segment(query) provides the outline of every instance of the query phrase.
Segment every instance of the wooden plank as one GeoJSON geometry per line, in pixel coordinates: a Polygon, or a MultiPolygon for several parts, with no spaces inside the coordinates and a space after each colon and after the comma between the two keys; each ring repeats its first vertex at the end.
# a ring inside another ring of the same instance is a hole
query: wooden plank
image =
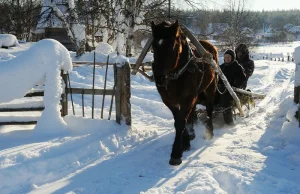
{"type": "Polygon", "coordinates": [[[96,67],[95,62],[95,53],[94,51],[94,56],[93,71],[93,77],[92,92],[93,92],[92,95],[92,119],[94,119],[94,103],[95,89],[94,91],[95,87],[94,88],[95,84],[95,65],[96,67]]]}
{"type": "Polygon", "coordinates": [[[299,96],[300,90],[300,86],[294,86],[294,103],[298,104],[299,102],[299,96]]]}
{"type": "Polygon", "coordinates": [[[122,66],[116,65],[116,85],[115,100],[116,116],[116,122],[119,124],[121,124],[121,97],[122,81],[122,66]]]}
{"type": "Polygon", "coordinates": [[[104,88],[104,92],[102,100],[101,113],[101,119],[103,119],[104,104],[105,100],[106,90],[107,77],[108,67],[109,56],[108,54],[107,61],[106,69],[105,73],[104,88]]]}
{"type": "Polygon", "coordinates": [[[46,108],[42,107],[35,107],[33,108],[2,108],[1,107],[0,112],[23,112],[27,111],[25,112],[30,111],[42,111],[46,108]]]}
{"type": "Polygon", "coordinates": [[[68,86],[70,89],[70,94],[72,106],[73,115],[75,115],[74,103],[73,99],[72,90],[71,86],[70,81],[69,73],[67,72],[68,86]]]}
{"type": "MultiPolygon", "coordinates": [[[[94,62],[92,61],[72,61],[72,63],[74,67],[78,67],[88,65],[94,65],[94,62]]],[[[96,67],[97,66],[101,66],[102,67],[106,66],[106,63],[104,62],[95,62],[96,67]]],[[[144,63],[142,63],[139,65],[146,66],[152,66],[152,62],[148,62],[144,63]]],[[[131,68],[136,68],[137,65],[134,63],[129,64],[131,65],[131,68]]],[[[113,65],[116,63],[108,63],[108,65],[113,65]]]]}
{"type": "Polygon", "coordinates": [[[124,118],[125,122],[125,124],[130,125],[131,125],[131,105],[130,101],[131,95],[130,76],[130,68],[128,63],[127,63],[123,66],[122,67],[122,79],[121,83],[123,83],[121,86],[121,118],[124,118]]]}
{"type": "Polygon", "coordinates": [[[132,67],[132,72],[131,72],[134,76],[137,73],[140,66],[141,65],[142,65],[143,60],[145,57],[147,53],[151,46],[154,39],[153,36],[150,36],[150,37],[147,41],[144,47],[137,60],[136,61],[136,65],[133,69],[132,67]]]}
{"type": "MultiPolygon", "coordinates": [[[[92,61],[72,61],[74,67],[75,66],[79,66],[90,65],[94,65],[94,62],[92,61]]],[[[104,62],[95,62],[95,65],[102,66],[106,66],[106,63],[104,62]]],[[[108,65],[114,65],[114,63],[108,63],[108,65]]]]}
{"type": "MultiPolygon", "coordinates": [[[[72,94],[82,94],[84,91],[84,94],[88,94],[92,95],[93,93],[93,89],[81,88],[72,88],[72,94]]],[[[104,89],[94,89],[95,93],[93,94],[98,95],[103,95],[104,93],[104,89]]],[[[106,91],[105,95],[112,95],[113,93],[113,89],[106,89],[106,91]]],[[[70,93],[70,88],[67,88],[67,92],[70,93]]]]}
{"type": "Polygon", "coordinates": [[[0,125],[30,125],[35,124],[38,122],[36,121],[10,121],[8,122],[0,122],[0,125]]]}
{"type": "Polygon", "coordinates": [[[67,85],[67,74],[64,74],[63,70],[61,74],[64,84],[65,84],[65,93],[62,93],[61,98],[61,103],[62,107],[61,112],[61,116],[63,117],[67,115],[68,115],[68,92],[67,88],[68,90],[67,85]]]}
{"type": "Polygon", "coordinates": [[[114,79],[113,94],[111,96],[110,108],[109,111],[108,120],[110,120],[111,116],[112,109],[115,92],[116,84],[116,63],[113,68],[114,72],[114,79]]]}
{"type": "Polygon", "coordinates": [[[44,91],[38,91],[34,92],[31,92],[26,94],[24,97],[29,97],[40,96],[44,96],[44,91]]]}
{"type": "Polygon", "coordinates": [[[84,106],[84,91],[82,91],[82,113],[83,117],[85,117],[84,106]]]}

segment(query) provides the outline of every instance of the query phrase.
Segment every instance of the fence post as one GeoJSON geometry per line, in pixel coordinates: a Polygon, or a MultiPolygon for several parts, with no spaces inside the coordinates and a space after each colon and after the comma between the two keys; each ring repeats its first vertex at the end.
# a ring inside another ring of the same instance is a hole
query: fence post
{"type": "Polygon", "coordinates": [[[300,86],[294,86],[294,101],[297,105],[299,102],[299,96],[300,90],[300,86]]]}
{"type": "Polygon", "coordinates": [[[300,103],[300,98],[299,100],[300,94],[300,46],[298,47],[296,47],[295,50],[294,55],[296,67],[295,70],[294,89],[294,102],[298,104],[298,115],[299,128],[300,126],[300,103]]]}
{"type": "Polygon", "coordinates": [[[130,68],[129,63],[125,63],[125,64],[122,68],[122,76],[121,101],[121,114],[123,119],[124,117],[125,122],[127,125],[131,125],[131,105],[130,101],[131,95],[130,74],[130,68]]]}
{"type": "Polygon", "coordinates": [[[61,74],[61,76],[64,84],[65,86],[64,93],[62,93],[61,98],[61,105],[62,107],[61,112],[61,116],[63,117],[67,115],[68,115],[68,93],[67,89],[68,79],[67,75],[62,69],[61,74]]]}
{"type": "Polygon", "coordinates": [[[121,90],[122,86],[121,88],[122,83],[121,85],[122,79],[122,65],[118,64],[116,64],[115,76],[116,78],[116,87],[115,98],[116,118],[116,122],[119,124],[121,124],[121,90]]]}
{"type": "Polygon", "coordinates": [[[131,105],[130,100],[131,96],[130,75],[130,67],[128,63],[123,64],[125,65],[116,64],[116,90],[115,94],[116,112],[116,122],[120,124],[121,124],[121,120],[124,119],[124,120],[127,125],[131,125],[131,105]]]}

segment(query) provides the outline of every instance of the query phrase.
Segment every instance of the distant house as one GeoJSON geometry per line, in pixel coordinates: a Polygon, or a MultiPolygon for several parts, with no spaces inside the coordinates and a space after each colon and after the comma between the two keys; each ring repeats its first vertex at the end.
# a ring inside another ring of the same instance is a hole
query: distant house
{"type": "Polygon", "coordinates": [[[254,34],[253,30],[247,27],[243,27],[245,28],[242,28],[241,34],[242,33],[246,39],[248,39],[247,43],[249,41],[250,42],[254,40],[255,40],[256,36],[254,34]]]}
{"type": "Polygon", "coordinates": [[[67,12],[68,8],[68,0],[45,0],[41,11],[41,16],[39,21],[38,22],[36,29],[33,33],[33,40],[37,41],[42,39],[49,38],[54,39],[62,43],[68,50],[72,50],[75,51],[76,47],[72,42],[68,36],[67,32],[63,27],[62,23],[54,14],[49,6],[53,1],[55,1],[56,5],[60,10],[61,12],[65,14],[67,12]]]}
{"type": "Polygon", "coordinates": [[[201,38],[216,39],[220,37],[229,26],[227,23],[208,23],[208,25],[204,28],[201,29],[200,25],[196,22],[198,21],[196,18],[190,17],[190,22],[188,26],[189,30],[191,30],[196,37],[201,38]]]}
{"type": "Polygon", "coordinates": [[[264,27],[261,37],[262,38],[261,40],[265,42],[274,42],[276,41],[276,37],[278,33],[279,32],[275,29],[274,29],[270,26],[268,27],[264,27]]]}
{"type": "Polygon", "coordinates": [[[284,27],[284,28],[288,34],[289,33],[292,34],[294,36],[294,40],[300,40],[300,26],[294,26],[291,24],[286,24],[284,27]]]}
{"type": "Polygon", "coordinates": [[[229,27],[230,26],[226,23],[209,23],[206,31],[208,35],[209,34],[210,34],[210,38],[215,40],[218,39],[223,36],[224,33],[229,27]]]}

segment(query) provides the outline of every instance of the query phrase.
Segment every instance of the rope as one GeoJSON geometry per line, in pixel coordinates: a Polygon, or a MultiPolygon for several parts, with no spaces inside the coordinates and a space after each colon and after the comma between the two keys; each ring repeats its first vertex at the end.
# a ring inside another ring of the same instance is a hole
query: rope
{"type": "Polygon", "coordinates": [[[219,94],[223,95],[227,90],[226,86],[223,92],[221,92],[218,87],[218,83],[216,87],[216,88],[219,93],[219,94]]]}

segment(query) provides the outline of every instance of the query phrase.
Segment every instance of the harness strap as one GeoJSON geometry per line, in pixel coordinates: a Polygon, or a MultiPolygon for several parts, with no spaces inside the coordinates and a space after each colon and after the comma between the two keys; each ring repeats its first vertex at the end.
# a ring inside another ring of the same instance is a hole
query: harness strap
{"type": "Polygon", "coordinates": [[[192,60],[196,57],[192,56],[184,66],[178,71],[174,73],[171,73],[168,75],[166,77],[167,80],[177,80],[186,70],[191,60],[192,60]]]}

